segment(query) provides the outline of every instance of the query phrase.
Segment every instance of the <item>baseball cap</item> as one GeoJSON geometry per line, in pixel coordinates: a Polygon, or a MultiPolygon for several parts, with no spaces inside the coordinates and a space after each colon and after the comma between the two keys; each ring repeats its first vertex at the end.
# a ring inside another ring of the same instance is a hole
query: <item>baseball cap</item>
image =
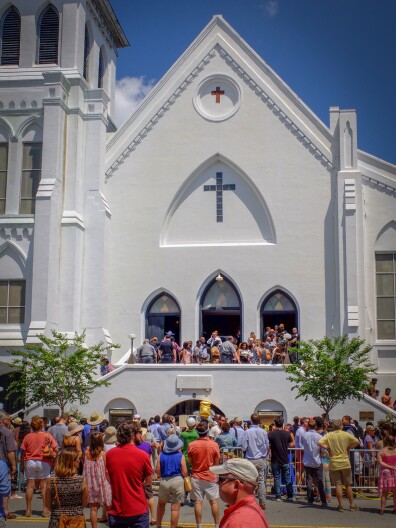
{"type": "Polygon", "coordinates": [[[249,460],[240,458],[233,458],[228,460],[222,465],[216,466],[212,466],[209,468],[212,473],[219,475],[231,474],[244,481],[256,485],[258,477],[258,472],[255,466],[249,460]]]}
{"type": "Polygon", "coordinates": [[[188,427],[192,427],[196,425],[196,421],[195,418],[191,417],[189,417],[186,422],[188,427]]]}

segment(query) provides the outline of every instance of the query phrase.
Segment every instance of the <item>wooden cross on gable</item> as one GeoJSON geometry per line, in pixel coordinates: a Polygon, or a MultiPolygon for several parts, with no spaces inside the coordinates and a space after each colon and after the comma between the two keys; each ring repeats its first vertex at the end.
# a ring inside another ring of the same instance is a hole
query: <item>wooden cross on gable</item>
{"type": "Polygon", "coordinates": [[[216,214],[217,222],[223,222],[223,191],[234,190],[236,188],[235,184],[223,184],[223,176],[222,172],[216,172],[216,185],[204,185],[204,191],[216,191],[216,214]]]}
{"type": "Polygon", "coordinates": [[[215,91],[211,91],[211,95],[215,95],[216,97],[216,103],[220,103],[220,99],[221,95],[224,95],[224,90],[220,90],[220,87],[216,87],[216,89],[215,91]]]}

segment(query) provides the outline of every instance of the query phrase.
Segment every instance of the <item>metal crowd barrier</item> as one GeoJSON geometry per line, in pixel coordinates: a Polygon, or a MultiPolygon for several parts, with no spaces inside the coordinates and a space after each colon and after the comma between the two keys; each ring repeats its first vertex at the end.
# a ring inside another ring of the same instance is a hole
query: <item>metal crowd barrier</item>
{"type": "Polygon", "coordinates": [[[241,458],[243,457],[243,453],[241,448],[239,447],[229,447],[227,448],[220,448],[220,464],[222,464],[227,460],[231,458],[241,458]]]}
{"type": "MultiPolygon", "coordinates": [[[[350,452],[350,459],[352,475],[352,488],[357,491],[361,491],[365,490],[376,493],[378,488],[379,465],[377,459],[377,453],[380,451],[376,449],[369,450],[361,449],[352,449],[350,452]]],[[[299,490],[306,490],[306,481],[304,467],[302,462],[303,458],[303,449],[295,448],[288,449],[289,469],[294,492],[295,494],[299,490]]],[[[330,483],[329,468],[329,459],[322,456],[325,489],[335,489],[330,483]]],[[[270,455],[267,460],[267,484],[272,490],[273,482],[271,467],[270,455]]]]}

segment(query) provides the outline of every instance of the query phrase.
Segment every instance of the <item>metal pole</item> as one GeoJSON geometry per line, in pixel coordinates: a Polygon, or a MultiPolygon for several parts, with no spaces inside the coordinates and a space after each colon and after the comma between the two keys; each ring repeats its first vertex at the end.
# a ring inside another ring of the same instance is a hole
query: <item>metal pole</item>
{"type": "Polygon", "coordinates": [[[131,351],[130,356],[128,360],[128,364],[133,364],[135,363],[135,359],[133,351],[133,346],[134,340],[136,337],[136,335],[134,334],[130,334],[131,344],[131,351]]]}

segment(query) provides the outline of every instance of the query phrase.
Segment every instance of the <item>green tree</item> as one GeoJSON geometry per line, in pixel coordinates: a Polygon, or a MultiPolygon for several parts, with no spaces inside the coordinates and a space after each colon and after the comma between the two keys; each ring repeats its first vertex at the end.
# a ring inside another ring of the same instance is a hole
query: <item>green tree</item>
{"type": "MultiPolygon", "coordinates": [[[[36,403],[43,405],[58,405],[62,414],[65,410],[65,406],[77,401],[81,404],[87,404],[93,391],[97,387],[110,385],[107,381],[95,378],[100,359],[109,347],[102,342],[90,347],[85,346],[85,332],[80,334],[76,333],[71,341],[66,335],[53,330],[51,338],[42,334],[38,334],[41,343],[36,345],[26,345],[24,349],[10,352],[15,358],[11,364],[14,369],[15,376],[8,389],[7,398],[16,395],[19,402],[28,407],[36,403]]],[[[118,344],[111,347],[117,348],[118,344]]]]}
{"type": "Polygon", "coordinates": [[[299,348],[294,350],[298,353],[300,362],[284,366],[289,381],[293,384],[292,390],[297,390],[297,397],[303,397],[306,401],[310,396],[328,416],[331,410],[339,403],[343,403],[348,399],[362,399],[363,391],[368,386],[369,376],[375,373],[375,367],[370,361],[371,346],[364,346],[365,341],[358,338],[349,338],[345,335],[340,337],[326,338],[319,340],[300,341],[299,348]]]}

